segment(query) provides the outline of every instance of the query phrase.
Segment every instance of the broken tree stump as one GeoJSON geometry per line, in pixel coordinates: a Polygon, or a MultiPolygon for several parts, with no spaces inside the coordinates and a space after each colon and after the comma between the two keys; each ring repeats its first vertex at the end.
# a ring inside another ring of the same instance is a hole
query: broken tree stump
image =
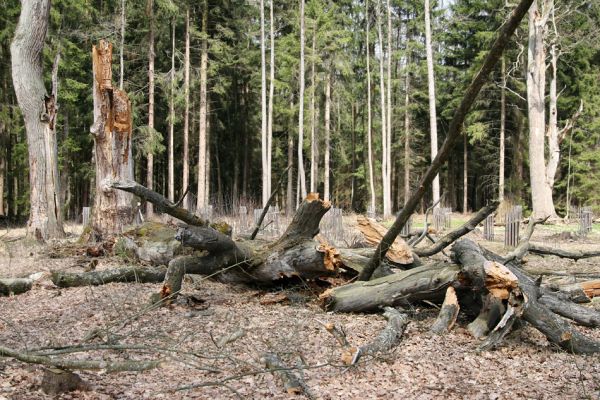
{"type": "Polygon", "coordinates": [[[445,298],[437,318],[429,330],[436,334],[441,334],[449,332],[455,324],[460,308],[455,289],[451,286],[447,289],[445,298]]]}

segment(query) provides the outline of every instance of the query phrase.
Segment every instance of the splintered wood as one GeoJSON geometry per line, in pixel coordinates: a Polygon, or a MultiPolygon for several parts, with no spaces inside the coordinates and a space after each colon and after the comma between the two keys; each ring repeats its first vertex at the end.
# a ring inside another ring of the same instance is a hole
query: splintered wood
{"type": "Polygon", "coordinates": [[[510,292],[518,287],[518,279],[510,270],[500,263],[492,261],[486,261],[483,265],[485,273],[485,285],[489,292],[495,297],[503,300],[508,299],[510,292]]]}
{"type": "MultiPolygon", "coordinates": [[[[381,225],[363,216],[357,216],[357,228],[362,234],[366,242],[373,247],[377,246],[387,231],[387,229],[381,225]]],[[[387,259],[394,263],[404,265],[412,264],[415,261],[411,250],[407,243],[398,236],[386,254],[387,259]]]]}

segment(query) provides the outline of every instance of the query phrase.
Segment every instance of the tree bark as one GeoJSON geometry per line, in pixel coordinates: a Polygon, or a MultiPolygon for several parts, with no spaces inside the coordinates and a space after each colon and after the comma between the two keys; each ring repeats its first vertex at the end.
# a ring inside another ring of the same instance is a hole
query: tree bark
{"type": "Polygon", "coordinates": [[[272,150],[273,126],[274,104],[275,73],[275,36],[273,1],[275,0],[270,0],[270,57],[269,88],[268,111],[267,142],[267,153],[268,175],[267,173],[269,191],[272,191],[272,150]]]}
{"type": "Polygon", "coordinates": [[[315,69],[316,47],[316,39],[317,29],[316,22],[313,30],[312,47],[311,72],[311,101],[310,105],[311,121],[311,140],[310,167],[310,192],[313,193],[317,191],[318,168],[317,147],[318,146],[316,134],[316,109],[315,105],[316,95],[316,78],[315,69]]]}
{"type": "Polygon", "coordinates": [[[126,93],[119,89],[114,89],[112,85],[112,44],[102,40],[97,47],[92,47],[93,73],[94,125],[90,128],[94,141],[94,150],[96,174],[95,180],[96,188],[92,218],[92,226],[94,230],[102,235],[113,235],[122,233],[125,227],[133,222],[133,196],[125,192],[112,189],[111,184],[112,180],[133,180],[132,135],[132,126],[131,103],[126,93]]]}
{"type": "MultiPolygon", "coordinates": [[[[431,25],[430,10],[430,4],[429,0],[424,0],[425,27],[426,49],[428,83],[429,109],[430,122],[431,154],[432,165],[438,152],[437,135],[437,120],[436,105],[435,82],[433,62],[431,25]]],[[[432,200],[434,204],[440,199],[440,194],[439,174],[436,173],[432,186],[432,200]]]]}
{"type": "Polygon", "coordinates": [[[306,196],[306,181],[304,168],[303,151],[303,145],[304,141],[303,137],[304,133],[304,101],[305,79],[305,15],[304,17],[305,0],[300,0],[300,61],[299,84],[299,113],[298,136],[298,178],[299,192],[304,199],[306,196]]]}
{"type": "Polygon", "coordinates": [[[266,76],[265,37],[264,0],[260,0],[260,41],[261,63],[261,136],[262,186],[262,206],[264,207],[268,200],[271,191],[269,185],[268,155],[268,147],[269,145],[267,135],[267,102],[266,93],[267,89],[266,76]]]}
{"type": "Polygon", "coordinates": [[[330,201],[330,119],[331,97],[331,73],[328,73],[326,78],[325,87],[325,111],[324,120],[325,124],[324,163],[324,201],[330,201]]]}
{"type": "Polygon", "coordinates": [[[174,106],[175,88],[175,21],[172,21],[172,47],[171,62],[170,85],[169,110],[169,123],[168,146],[168,198],[171,202],[175,201],[174,170],[174,134],[175,112],[174,106]]]}
{"type": "MultiPolygon", "coordinates": [[[[155,37],[154,14],[154,0],[147,0],[147,9],[150,27],[149,26],[148,49],[148,128],[153,138],[154,138],[154,102],[155,84],[154,73],[155,55],[154,46],[155,37]]],[[[154,162],[154,154],[150,151],[147,155],[147,168],[146,185],[149,190],[153,190],[154,162]]],[[[146,203],[146,211],[147,217],[151,217],[154,212],[152,203],[146,203]]]]}
{"type": "Polygon", "coordinates": [[[498,192],[498,199],[501,204],[504,199],[505,173],[504,175],[505,163],[505,136],[506,114],[506,96],[505,89],[507,80],[506,79],[506,62],[504,54],[501,60],[501,93],[500,116],[499,161],[499,169],[498,192]]]}
{"type": "Polygon", "coordinates": [[[189,206],[187,193],[189,186],[189,125],[190,103],[190,13],[189,8],[186,8],[185,27],[185,43],[184,66],[184,111],[183,142],[183,156],[182,167],[183,171],[182,184],[182,192],[186,193],[183,197],[182,206],[187,209],[189,206]]]}
{"type": "Polygon", "coordinates": [[[120,26],[120,54],[119,61],[120,59],[119,68],[119,89],[123,91],[124,77],[124,48],[125,38],[126,16],[126,0],[121,0],[121,12],[120,19],[121,17],[120,26]]]}
{"type": "Polygon", "coordinates": [[[207,207],[206,198],[207,189],[206,185],[207,157],[207,75],[208,53],[207,33],[208,13],[208,0],[203,0],[202,5],[202,30],[201,49],[200,72],[200,98],[199,121],[199,148],[198,169],[197,204],[196,206],[197,212],[201,212],[207,207]]]}
{"type": "Polygon", "coordinates": [[[378,0],[376,11],[377,19],[377,30],[379,43],[380,53],[379,67],[380,73],[380,93],[381,115],[381,128],[382,150],[381,156],[383,204],[383,217],[385,218],[389,216],[391,212],[389,201],[390,199],[389,187],[387,178],[389,168],[387,155],[389,143],[388,142],[388,136],[386,110],[386,89],[384,67],[385,53],[383,49],[385,48],[382,34],[381,7],[382,0],[378,0]]]}
{"type": "Polygon", "coordinates": [[[387,92],[386,98],[387,102],[387,110],[386,115],[387,119],[386,126],[387,130],[386,139],[386,152],[385,156],[386,160],[387,168],[385,179],[385,183],[387,187],[387,198],[384,198],[384,204],[388,202],[388,213],[384,212],[384,216],[391,216],[393,211],[392,194],[392,171],[393,167],[391,155],[392,145],[392,115],[393,111],[392,106],[392,69],[391,65],[392,59],[392,22],[390,0],[387,0],[386,8],[387,10],[387,92]]]}
{"type": "Polygon", "coordinates": [[[19,20],[11,46],[11,56],[13,85],[19,106],[23,115],[27,137],[29,160],[30,212],[27,228],[27,235],[44,239],[64,237],[64,233],[59,195],[58,157],[55,131],[56,113],[54,98],[55,94],[47,95],[44,85],[42,70],[42,54],[47,31],[50,8],[50,0],[23,0],[19,20]]]}
{"type": "Polygon", "coordinates": [[[410,129],[411,116],[409,107],[410,105],[410,64],[411,56],[410,58],[410,51],[407,55],[407,61],[405,73],[405,103],[404,136],[404,200],[403,204],[406,206],[410,196],[410,174],[411,168],[410,133],[410,129]]]}
{"type": "Polygon", "coordinates": [[[370,208],[374,213],[376,209],[376,195],[375,191],[373,159],[372,142],[372,120],[371,97],[371,82],[370,59],[370,45],[369,40],[370,32],[369,1],[365,0],[365,7],[366,31],[366,53],[367,93],[367,130],[368,152],[369,185],[370,191],[370,208]]]}

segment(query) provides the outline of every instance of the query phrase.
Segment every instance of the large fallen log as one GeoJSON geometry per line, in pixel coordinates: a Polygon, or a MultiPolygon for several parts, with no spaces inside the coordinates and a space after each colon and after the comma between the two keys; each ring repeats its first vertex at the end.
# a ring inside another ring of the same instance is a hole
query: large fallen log
{"type": "Polygon", "coordinates": [[[0,278],[0,296],[5,296],[16,295],[24,293],[30,290],[35,282],[41,278],[45,274],[41,272],[31,274],[26,277],[10,278],[0,278]]]}
{"type": "Polygon", "coordinates": [[[113,282],[129,282],[152,283],[162,282],[164,280],[167,268],[163,266],[152,267],[136,266],[127,266],[122,268],[84,272],[74,272],[56,271],[52,272],[51,279],[54,284],[59,287],[97,286],[113,282]]]}

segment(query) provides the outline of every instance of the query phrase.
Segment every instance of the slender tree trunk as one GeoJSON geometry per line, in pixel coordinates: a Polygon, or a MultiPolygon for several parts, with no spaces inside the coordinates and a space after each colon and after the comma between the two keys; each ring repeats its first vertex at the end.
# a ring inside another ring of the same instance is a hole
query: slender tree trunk
{"type": "Polygon", "coordinates": [[[168,149],[168,197],[170,201],[175,202],[174,173],[174,125],[175,113],[174,108],[175,86],[175,23],[173,20],[172,27],[172,49],[170,83],[169,115],[169,126],[168,149]]]}
{"type": "Polygon", "coordinates": [[[390,216],[389,192],[389,188],[387,180],[389,166],[388,165],[387,155],[388,149],[388,134],[386,125],[387,121],[386,114],[385,84],[384,65],[385,52],[384,51],[384,44],[382,32],[381,9],[381,0],[379,0],[377,6],[377,26],[378,38],[380,45],[380,60],[379,64],[380,74],[380,90],[381,112],[381,126],[382,148],[382,165],[383,213],[384,218],[390,216]]]}
{"type": "Polygon", "coordinates": [[[64,235],[59,194],[58,162],[55,129],[56,109],[54,102],[54,94],[47,96],[44,85],[42,69],[42,54],[47,31],[50,7],[50,0],[23,0],[20,17],[11,46],[12,75],[14,89],[24,118],[27,137],[29,158],[30,212],[27,231],[29,235],[45,239],[63,237],[64,235]]]}
{"type": "Polygon", "coordinates": [[[513,166],[512,179],[515,183],[515,187],[512,194],[514,197],[515,201],[519,202],[523,201],[524,173],[524,145],[523,134],[525,130],[525,126],[524,115],[516,104],[513,108],[513,117],[515,121],[515,127],[513,137],[514,148],[513,161],[513,166]]]}
{"type": "Polygon", "coordinates": [[[355,102],[352,100],[351,107],[351,119],[352,123],[351,132],[351,193],[350,202],[352,210],[356,210],[355,203],[356,179],[356,174],[354,173],[356,170],[356,111],[357,107],[355,102]]]}
{"type": "Polygon", "coordinates": [[[316,141],[316,113],[315,109],[316,87],[315,68],[316,46],[316,22],[313,30],[312,47],[311,72],[311,102],[310,106],[311,118],[311,143],[310,166],[310,192],[316,192],[317,184],[317,163],[318,165],[316,145],[318,145],[316,141]]]}
{"type": "Polygon", "coordinates": [[[94,139],[94,152],[96,172],[95,179],[95,191],[92,223],[93,229],[103,235],[112,235],[121,233],[125,227],[131,223],[133,218],[133,211],[132,206],[133,196],[129,193],[120,190],[116,190],[111,187],[112,180],[133,180],[133,160],[131,156],[132,119],[131,110],[131,103],[126,93],[119,89],[112,89],[112,44],[101,40],[98,46],[93,46],[92,52],[93,66],[93,76],[94,124],[90,130],[94,139]]]}
{"type": "Polygon", "coordinates": [[[466,132],[463,132],[463,214],[466,214],[468,211],[468,142],[466,132]]]}
{"type": "Polygon", "coordinates": [[[210,204],[210,189],[211,167],[211,152],[210,117],[210,103],[207,95],[206,110],[206,161],[204,171],[204,207],[208,207],[210,204]]]}
{"type": "Polygon", "coordinates": [[[299,137],[298,144],[298,175],[300,191],[302,198],[306,198],[306,183],[303,156],[303,144],[304,122],[304,110],[305,68],[305,21],[304,12],[305,2],[304,0],[300,0],[300,61],[299,84],[299,128],[298,133],[299,137]]]}
{"type": "Polygon", "coordinates": [[[393,166],[391,157],[392,139],[392,77],[391,73],[392,49],[392,25],[390,0],[387,0],[387,25],[388,29],[387,34],[387,96],[387,112],[386,114],[387,118],[386,129],[387,127],[386,148],[386,152],[385,156],[386,160],[387,168],[385,179],[385,184],[387,187],[387,197],[384,201],[384,216],[392,215],[392,166],[393,166]],[[385,211],[385,205],[386,201],[388,205],[388,215],[385,211]]]}
{"type": "MultiPolygon", "coordinates": [[[[185,28],[185,42],[184,65],[184,115],[183,138],[183,162],[182,193],[186,192],[189,186],[189,125],[190,103],[190,23],[190,15],[189,8],[186,9],[185,28]]],[[[188,197],[186,193],[183,203],[183,207],[187,209],[189,205],[188,202],[188,197]]]]}
{"type": "Polygon", "coordinates": [[[545,157],[545,75],[546,66],[545,62],[546,54],[544,45],[545,29],[547,16],[538,7],[538,1],[536,0],[529,10],[529,33],[528,56],[527,91],[529,122],[529,155],[530,181],[532,198],[533,218],[542,218],[548,216],[552,218],[556,217],[552,196],[551,188],[547,183],[545,157]]]}
{"type": "MultiPolygon", "coordinates": [[[[148,127],[152,135],[154,135],[154,94],[155,90],[154,73],[154,65],[155,59],[154,44],[155,34],[153,4],[154,0],[148,0],[147,6],[150,28],[149,32],[148,69],[148,94],[149,98],[148,103],[148,127]]],[[[153,190],[154,160],[152,153],[147,153],[147,168],[146,185],[148,189],[153,190]]],[[[146,212],[148,217],[153,216],[153,204],[148,202],[146,204],[146,212]]]]}
{"type": "Polygon", "coordinates": [[[325,201],[330,201],[330,118],[331,96],[331,76],[328,72],[326,79],[325,96],[325,113],[324,117],[325,123],[324,164],[324,192],[323,197],[325,201]]]}
{"type": "Polygon", "coordinates": [[[124,71],[124,44],[125,38],[126,16],[126,0],[121,0],[121,6],[120,41],[120,55],[119,72],[120,70],[119,79],[119,89],[123,91],[124,71]]]}
{"type": "Polygon", "coordinates": [[[272,189],[272,148],[273,128],[274,102],[275,68],[275,37],[273,0],[270,0],[270,62],[269,89],[268,119],[267,134],[267,140],[268,144],[267,149],[267,154],[268,174],[267,173],[269,193],[272,189]]]}
{"type": "Polygon", "coordinates": [[[207,147],[207,76],[208,52],[207,33],[208,11],[208,1],[204,0],[202,4],[202,31],[203,35],[202,39],[201,50],[200,81],[200,99],[199,122],[199,147],[198,170],[197,208],[198,213],[206,208],[206,195],[207,147]]]}
{"type": "Polygon", "coordinates": [[[268,168],[268,158],[267,119],[266,79],[265,34],[264,7],[264,0],[260,0],[260,39],[261,61],[261,141],[262,189],[262,205],[265,206],[270,196],[270,189],[268,186],[268,177],[269,173],[268,168]]]}
{"type": "MultiPolygon", "coordinates": [[[[424,3],[426,43],[426,54],[427,60],[428,82],[429,106],[430,123],[431,149],[431,157],[432,161],[436,157],[438,149],[437,136],[437,121],[436,106],[435,83],[431,37],[432,37],[431,30],[430,8],[430,4],[429,0],[425,0],[424,3]]],[[[433,180],[432,187],[433,200],[434,204],[438,202],[440,195],[440,191],[439,174],[437,174],[433,180]]]]}
{"type": "MultiPolygon", "coordinates": [[[[9,149],[8,140],[10,140],[7,134],[5,121],[0,119],[0,216],[6,215],[6,211],[4,205],[4,189],[5,185],[4,185],[6,174],[8,153],[9,149]]],[[[7,200],[11,200],[8,197],[7,200]]]]}
{"type": "Polygon", "coordinates": [[[366,47],[367,57],[366,61],[367,77],[367,130],[368,152],[368,161],[369,177],[370,193],[371,197],[370,202],[370,207],[374,212],[376,208],[376,199],[374,179],[372,145],[372,134],[371,129],[372,121],[371,98],[371,82],[370,59],[370,45],[369,41],[370,31],[369,8],[369,1],[365,0],[365,7],[366,29],[366,47]]]}
{"type": "Polygon", "coordinates": [[[505,92],[506,82],[506,64],[505,57],[503,54],[501,61],[501,81],[502,79],[501,93],[500,126],[499,153],[499,172],[498,195],[499,202],[502,203],[504,199],[504,195],[505,177],[504,173],[505,165],[505,132],[506,110],[506,96],[505,92]]]}
{"type": "Polygon", "coordinates": [[[557,67],[558,57],[556,45],[552,43],[550,50],[551,55],[550,66],[552,74],[551,76],[549,88],[549,116],[547,137],[548,139],[548,160],[546,168],[546,178],[545,183],[547,187],[547,191],[552,192],[554,186],[556,173],[560,157],[559,135],[557,115],[557,102],[558,98],[557,87],[557,67]]]}
{"type": "MultiPolygon", "coordinates": [[[[294,209],[294,202],[293,179],[293,154],[294,150],[293,131],[291,128],[292,124],[290,122],[290,128],[288,132],[288,156],[287,163],[288,167],[287,184],[287,201],[286,199],[287,216],[293,215],[294,209]]],[[[290,110],[293,110],[293,96],[289,96],[291,97],[290,104],[290,110]]]]}
{"type": "Polygon", "coordinates": [[[407,56],[407,61],[405,73],[405,109],[404,132],[405,133],[404,140],[404,204],[405,206],[410,196],[410,180],[411,162],[410,139],[411,134],[410,129],[411,117],[409,108],[410,104],[410,52],[407,56]]]}

